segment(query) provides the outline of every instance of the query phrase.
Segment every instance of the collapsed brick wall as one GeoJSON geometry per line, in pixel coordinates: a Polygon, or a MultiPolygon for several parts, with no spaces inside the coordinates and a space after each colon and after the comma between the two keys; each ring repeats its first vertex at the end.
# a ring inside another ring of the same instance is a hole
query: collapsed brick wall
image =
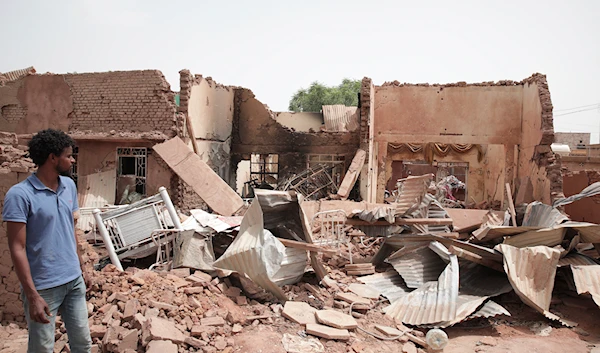
{"type": "Polygon", "coordinates": [[[107,72],[99,73],[29,75],[0,87],[0,131],[16,132],[18,134],[31,134],[50,127],[73,133],[100,133],[119,132],[146,133],[153,132],[169,138],[177,134],[177,119],[174,95],[161,72],[157,70],[107,72]]]}
{"type": "Polygon", "coordinates": [[[550,147],[554,140],[553,107],[550,93],[546,77],[547,76],[537,73],[522,81],[525,83],[536,83],[538,88],[539,97],[542,109],[541,120],[542,137],[540,142],[536,149],[535,154],[533,158],[537,163],[539,167],[545,167],[545,174],[550,183],[550,199],[552,203],[555,199],[564,198],[563,187],[563,179],[561,169],[561,163],[560,156],[554,153],[550,147]]]}
{"type": "Polygon", "coordinates": [[[68,74],[63,76],[70,87],[73,97],[73,108],[71,130],[88,130],[100,132],[105,132],[109,130],[117,130],[146,132],[154,130],[163,132],[167,136],[175,136],[175,118],[176,107],[173,94],[168,83],[161,72],[157,70],[146,70],[142,71],[130,71],[76,74],[68,74]]]}
{"type": "Polygon", "coordinates": [[[361,145],[367,144],[369,137],[369,120],[371,104],[372,81],[369,77],[364,77],[361,82],[360,97],[360,137],[361,145]]]}
{"type": "MultiPolygon", "coordinates": [[[[19,146],[16,135],[8,133],[0,132],[0,211],[2,210],[6,193],[12,186],[25,179],[36,168],[31,159],[26,157],[26,146],[19,146]]],[[[24,321],[22,303],[20,299],[20,285],[13,266],[9,250],[6,232],[6,225],[3,221],[0,226],[0,321],[4,320],[13,321],[24,321]]]]}

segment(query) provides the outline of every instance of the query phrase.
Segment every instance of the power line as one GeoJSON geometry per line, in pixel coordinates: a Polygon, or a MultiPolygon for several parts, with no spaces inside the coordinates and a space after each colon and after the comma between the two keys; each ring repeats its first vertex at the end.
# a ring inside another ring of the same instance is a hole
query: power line
{"type": "Polygon", "coordinates": [[[595,106],[590,108],[578,110],[576,111],[568,112],[560,114],[556,114],[554,115],[555,117],[567,115],[583,112],[588,111],[596,110],[598,107],[599,106],[595,106]]]}
{"type": "Polygon", "coordinates": [[[600,103],[597,103],[593,104],[587,105],[575,107],[563,109],[554,110],[555,112],[568,111],[576,109],[591,107],[596,107],[600,106],[600,103]]]}

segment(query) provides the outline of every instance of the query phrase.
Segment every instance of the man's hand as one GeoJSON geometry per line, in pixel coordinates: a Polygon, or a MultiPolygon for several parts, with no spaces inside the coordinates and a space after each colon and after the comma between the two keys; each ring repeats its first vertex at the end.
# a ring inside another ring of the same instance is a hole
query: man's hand
{"type": "Polygon", "coordinates": [[[48,317],[52,316],[49,310],[49,308],[46,302],[40,295],[36,293],[36,294],[31,296],[31,298],[28,297],[27,299],[29,306],[29,314],[31,319],[36,322],[44,324],[50,323],[48,317]]]}

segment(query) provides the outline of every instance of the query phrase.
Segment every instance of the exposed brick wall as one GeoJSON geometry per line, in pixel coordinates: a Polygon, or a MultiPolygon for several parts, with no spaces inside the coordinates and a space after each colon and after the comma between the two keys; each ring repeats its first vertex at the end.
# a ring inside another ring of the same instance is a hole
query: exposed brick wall
{"type": "Polygon", "coordinates": [[[360,137],[361,145],[368,143],[369,135],[369,115],[371,98],[372,90],[372,81],[370,78],[364,77],[361,83],[360,98],[360,137]]]}
{"type": "Polygon", "coordinates": [[[25,109],[22,108],[17,105],[8,105],[3,107],[2,107],[0,112],[0,116],[8,121],[8,123],[13,124],[17,123],[20,120],[24,117],[25,117],[26,113],[25,109]]]}
{"type": "Polygon", "coordinates": [[[168,136],[174,136],[176,132],[176,107],[173,94],[169,85],[160,71],[156,70],[146,70],[144,71],[132,71],[78,74],[67,74],[63,77],[70,87],[73,99],[73,111],[70,115],[71,119],[70,130],[90,130],[96,132],[106,132],[111,130],[144,132],[151,131],[159,131],[168,136]]]}

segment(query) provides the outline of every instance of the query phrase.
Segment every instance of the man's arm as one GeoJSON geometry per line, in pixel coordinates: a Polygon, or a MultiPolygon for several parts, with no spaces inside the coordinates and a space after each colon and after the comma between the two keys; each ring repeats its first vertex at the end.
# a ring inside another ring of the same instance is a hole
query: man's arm
{"type": "Polygon", "coordinates": [[[22,286],[30,308],[30,318],[36,322],[45,323],[50,323],[46,316],[51,315],[47,304],[37,291],[34,285],[26,252],[26,223],[13,222],[7,221],[7,229],[8,243],[12,259],[17,276],[22,286]]]}

